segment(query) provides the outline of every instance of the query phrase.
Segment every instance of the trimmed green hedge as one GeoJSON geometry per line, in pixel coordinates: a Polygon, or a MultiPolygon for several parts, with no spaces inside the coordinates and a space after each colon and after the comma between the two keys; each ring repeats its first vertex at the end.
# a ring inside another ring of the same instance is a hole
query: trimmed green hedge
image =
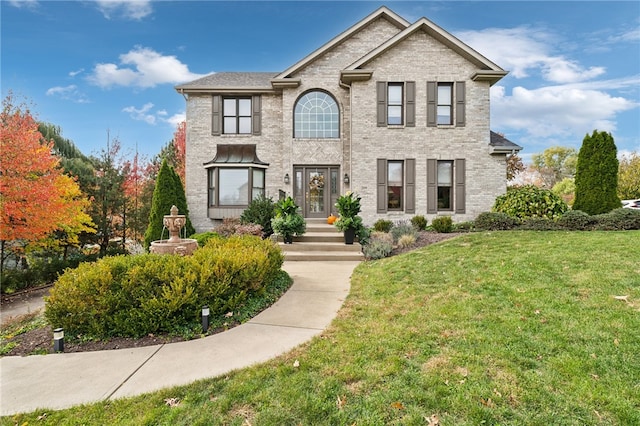
{"type": "Polygon", "coordinates": [[[68,270],[58,279],[46,301],[45,317],[53,327],[63,327],[65,331],[74,336],[82,335],[88,338],[104,338],[114,336],[139,337],[150,333],[167,332],[177,332],[198,323],[202,306],[209,305],[212,316],[222,315],[239,307],[252,292],[259,292],[277,277],[284,259],[282,252],[273,242],[253,236],[235,236],[227,239],[212,238],[206,245],[187,257],[150,254],[105,258],[91,264],[82,264],[76,269],[68,270]]]}

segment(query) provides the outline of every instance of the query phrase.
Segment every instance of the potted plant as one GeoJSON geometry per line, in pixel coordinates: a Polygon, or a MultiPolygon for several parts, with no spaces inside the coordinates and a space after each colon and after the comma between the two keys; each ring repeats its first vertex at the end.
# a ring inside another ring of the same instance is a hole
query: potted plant
{"type": "Polygon", "coordinates": [[[345,244],[353,244],[356,235],[360,236],[364,233],[364,229],[362,218],[357,214],[361,211],[361,206],[360,202],[361,198],[349,190],[348,192],[338,198],[336,205],[339,214],[339,218],[334,223],[338,230],[344,232],[345,244]]]}
{"type": "Polygon", "coordinates": [[[275,233],[282,236],[285,244],[292,244],[294,235],[297,236],[303,235],[306,231],[306,224],[303,217],[298,211],[298,207],[292,197],[289,196],[279,201],[276,205],[276,215],[271,221],[272,228],[275,233]]]}

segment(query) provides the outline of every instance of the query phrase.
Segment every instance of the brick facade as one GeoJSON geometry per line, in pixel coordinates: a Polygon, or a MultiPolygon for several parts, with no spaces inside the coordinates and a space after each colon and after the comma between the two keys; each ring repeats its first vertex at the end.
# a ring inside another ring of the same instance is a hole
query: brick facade
{"type": "MultiPolygon", "coordinates": [[[[370,225],[380,218],[395,220],[409,219],[415,215],[424,215],[430,220],[438,214],[450,214],[456,222],[470,220],[490,209],[496,197],[506,190],[506,150],[490,151],[489,102],[489,86],[506,73],[487,60],[498,77],[477,78],[480,59],[471,56],[456,44],[444,43],[428,21],[414,28],[385,8],[381,8],[329,44],[326,49],[292,67],[287,75],[280,74],[274,80],[293,82],[282,86],[275,84],[256,87],[255,92],[261,94],[261,131],[259,135],[212,135],[212,95],[216,93],[215,77],[209,88],[201,82],[180,86],[176,89],[187,96],[186,194],[191,220],[197,231],[211,230],[217,218],[210,218],[208,207],[207,170],[203,165],[215,156],[217,144],[255,144],[258,158],[267,163],[265,193],[276,199],[280,191],[292,194],[295,166],[339,166],[339,192],[354,191],[362,196],[362,215],[366,224],[370,225]],[[330,94],[338,104],[340,115],[340,137],[335,139],[297,139],[293,137],[293,113],[297,99],[310,90],[319,90],[330,94]],[[401,211],[377,212],[378,185],[376,164],[378,159],[397,160],[415,159],[415,211],[411,213],[401,211]],[[448,160],[465,159],[464,194],[465,204],[464,213],[455,213],[455,209],[427,214],[427,159],[448,160]],[[377,81],[400,82],[415,82],[415,126],[378,126],[376,120],[376,85],[377,81]],[[427,126],[427,85],[428,81],[443,82],[465,82],[465,126],[427,126]],[[369,77],[345,82],[341,80],[341,72],[390,39],[389,45],[357,68],[371,73],[369,77]],[[293,179],[289,184],[284,184],[283,178],[286,173],[293,179]],[[342,183],[345,172],[349,177],[349,184],[342,183]],[[392,37],[407,34],[394,42],[392,37]]],[[[246,93],[252,89],[245,86],[220,86],[220,93],[246,93]]],[[[521,148],[514,144],[512,150],[516,151],[521,148]]],[[[239,210],[229,209],[230,215],[239,210]]]]}

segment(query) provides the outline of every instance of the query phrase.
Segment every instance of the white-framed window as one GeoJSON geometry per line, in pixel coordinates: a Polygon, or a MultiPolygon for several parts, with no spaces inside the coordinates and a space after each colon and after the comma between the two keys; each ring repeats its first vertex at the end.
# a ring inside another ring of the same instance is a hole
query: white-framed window
{"type": "Polygon", "coordinates": [[[208,169],[208,203],[210,207],[237,207],[248,206],[249,202],[259,196],[265,194],[265,169],[254,167],[212,167],[208,169]]]}
{"type": "Polygon", "coordinates": [[[415,127],[415,118],[416,114],[415,109],[416,85],[414,81],[398,82],[377,81],[376,88],[377,105],[376,110],[378,127],[385,127],[389,126],[396,127],[415,127]]]}
{"type": "Polygon", "coordinates": [[[453,125],[453,83],[438,83],[437,88],[437,125],[453,125]]]}
{"type": "Polygon", "coordinates": [[[223,100],[223,126],[222,133],[227,134],[248,134],[252,133],[252,99],[250,98],[225,97],[223,100]]]}
{"type": "Polygon", "coordinates": [[[329,94],[323,91],[309,91],[303,95],[297,100],[294,110],[294,138],[324,139],[327,138],[339,138],[339,110],[338,105],[334,98],[329,94]]]}
{"type": "Polygon", "coordinates": [[[404,116],[403,112],[404,108],[404,83],[393,83],[389,82],[387,86],[387,125],[400,125],[404,124],[404,116]]]}
{"type": "Polygon", "coordinates": [[[437,205],[439,211],[449,211],[453,209],[453,203],[452,199],[453,189],[453,161],[437,161],[437,205]]]}

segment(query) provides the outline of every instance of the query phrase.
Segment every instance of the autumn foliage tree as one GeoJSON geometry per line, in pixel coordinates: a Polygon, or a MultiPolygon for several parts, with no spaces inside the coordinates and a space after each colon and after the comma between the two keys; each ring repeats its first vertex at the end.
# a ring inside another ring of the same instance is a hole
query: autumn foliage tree
{"type": "Polygon", "coordinates": [[[59,165],[59,158],[52,154],[52,142],[44,142],[36,121],[25,106],[14,106],[11,94],[4,99],[1,116],[0,151],[2,155],[0,165],[0,273],[9,255],[21,255],[29,243],[41,241],[56,230],[91,230],[91,219],[84,212],[87,201],[81,193],[75,180],[64,174],[59,165]]]}
{"type": "Polygon", "coordinates": [[[618,195],[622,200],[631,199],[640,199],[640,155],[636,152],[632,152],[631,154],[625,155],[620,159],[618,177],[618,195]]]}

